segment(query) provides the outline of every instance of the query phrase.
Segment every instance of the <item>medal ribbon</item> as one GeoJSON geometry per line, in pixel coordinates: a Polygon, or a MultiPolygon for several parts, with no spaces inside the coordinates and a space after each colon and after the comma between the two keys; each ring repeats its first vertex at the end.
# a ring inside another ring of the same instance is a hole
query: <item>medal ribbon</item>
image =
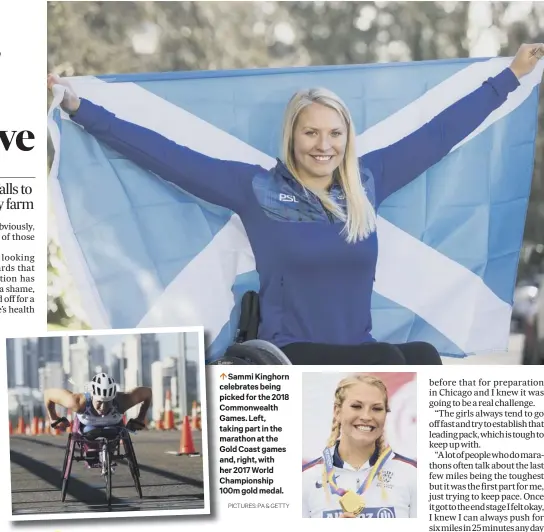
{"type": "MultiPolygon", "coordinates": [[[[356,493],[361,496],[370,486],[374,479],[380,472],[387,461],[393,453],[391,447],[387,446],[382,452],[371,469],[364,482],[360,486],[356,493]]],[[[326,472],[326,481],[332,494],[343,496],[347,491],[337,485],[334,479],[333,457],[330,448],[326,448],[323,453],[326,472]]]]}

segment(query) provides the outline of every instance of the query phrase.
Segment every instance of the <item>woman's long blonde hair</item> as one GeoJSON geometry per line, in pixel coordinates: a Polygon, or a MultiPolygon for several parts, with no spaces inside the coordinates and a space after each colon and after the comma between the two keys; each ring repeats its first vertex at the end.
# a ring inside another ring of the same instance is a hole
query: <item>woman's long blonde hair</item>
{"type": "MultiPolygon", "coordinates": [[[[335,393],[334,406],[334,412],[330,436],[327,442],[327,447],[333,447],[339,439],[341,431],[341,425],[337,420],[336,411],[341,408],[346,397],[347,391],[350,387],[361,383],[377,387],[383,394],[386,412],[390,412],[388,394],[387,389],[383,381],[377,377],[370,375],[364,375],[358,374],[342,379],[337,386],[335,393]]],[[[377,453],[380,454],[384,448],[384,440],[383,435],[376,442],[377,453]]]]}
{"type": "Polygon", "coordinates": [[[355,144],[355,131],[352,118],[346,105],[337,95],[327,89],[319,88],[300,90],[291,99],[286,109],[283,128],[282,156],[287,168],[299,183],[304,186],[297,174],[296,163],[294,156],[294,132],[300,112],[314,102],[336,110],[343,119],[347,130],[347,139],[344,157],[340,165],[334,172],[333,178],[337,179],[346,197],[346,213],[325,191],[311,190],[320,200],[326,209],[336,217],[345,222],[343,232],[348,242],[352,243],[368,237],[376,228],[376,215],[375,210],[368,197],[362,184],[355,144]]]}

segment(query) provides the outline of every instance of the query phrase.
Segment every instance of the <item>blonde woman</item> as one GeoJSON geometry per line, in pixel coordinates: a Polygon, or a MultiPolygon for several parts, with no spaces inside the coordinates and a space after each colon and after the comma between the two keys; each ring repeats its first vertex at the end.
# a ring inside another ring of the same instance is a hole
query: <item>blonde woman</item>
{"type": "Polygon", "coordinates": [[[236,212],[244,223],[255,257],[260,281],[260,321],[258,337],[281,348],[293,364],[442,364],[435,347],[422,342],[398,345],[380,343],[372,336],[371,299],[377,259],[376,211],[385,199],[443,158],[454,146],[478,127],[519,85],[518,79],[532,70],[544,49],[544,45],[523,45],[508,68],[450,107],[403,140],[358,159],[355,150],[355,129],[350,113],[339,97],[325,89],[303,90],[294,95],[287,107],[284,123],[282,159],[270,170],[254,165],[211,158],[179,145],[152,131],[122,120],[110,112],[74,94],[67,83],[56,76],[49,76],[47,85],[61,84],[68,87],[62,105],[74,121],[95,137],[146,169],[198,197],[236,212]]]}
{"type": "Polygon", "coordinates": [[[355,517],[388,518],[417,517],[416,472],[416,462],[397,454],[385,443],[384,432],[389,403],[386,386],[379,378],[367,375],[358,375],[343,379],[338,385],[335,394],[331,433],[322,456],[303,467],[303,517],[314,518],[351,518],[355,517]]]}

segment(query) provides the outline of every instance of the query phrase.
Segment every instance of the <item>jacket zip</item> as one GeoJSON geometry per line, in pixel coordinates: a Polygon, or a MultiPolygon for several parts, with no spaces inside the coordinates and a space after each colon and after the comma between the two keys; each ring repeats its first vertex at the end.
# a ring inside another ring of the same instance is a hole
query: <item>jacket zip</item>
{"type": "Polygon", "coordinates": [[[310,196],[307,194],[310,194],[319,204],[326,215],[330,224],[334,224],[334,217],[325,207],[323,203],[319,197],[316,194],[309,190],[304,187],[304,191],[308,200],[310,200],[310,196]]]}
{"type": "Polygon", "coordinates": [[[332,214],[326,209],[323,203],[319,197],[317,195],[310,191],[310,193],[317,201],[326,215],[328,219],[330,224],[334,224],[334,218],[332,214]]]}
{"type": "Polygon", "coordinates": [[[328,209],[326,209],[322,201],[318,198],[317,198],[327,217],[330,223],[330,224],[334,224],[334,218],[333,216],[328,209]]]}

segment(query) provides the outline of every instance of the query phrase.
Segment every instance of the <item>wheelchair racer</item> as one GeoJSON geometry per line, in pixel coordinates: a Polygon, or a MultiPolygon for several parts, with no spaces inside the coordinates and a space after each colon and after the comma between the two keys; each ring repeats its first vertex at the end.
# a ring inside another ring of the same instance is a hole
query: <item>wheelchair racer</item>
{"type": "MultiPolygon", "coordinates": [[[[129,392],[118,392],[115,380],[103,372],[93,376],[91,383],[91,392],[79,393],[74,393],[67,390],[54,388],[44,390],[44,401],[52,426],[63,428],[70,426],[70,422],[65,418],[61,418],[56,411],[56,404],[74,411],[78,422],[78,432],[88,440],[93,440],[98,437],[115,438],[119,432],[120,428],[125,427],[123,421],[123,414],[137,404],[142,403],[137,417],[128,421],[125,428],[129,430],[137,431],[145,428],[146,415],[152,400],[152,390],[147,387],[137,387],[129,392]]],[[[87,467],[99,467],[98,445],[90,443],[84,447],[87,467]]]]}

